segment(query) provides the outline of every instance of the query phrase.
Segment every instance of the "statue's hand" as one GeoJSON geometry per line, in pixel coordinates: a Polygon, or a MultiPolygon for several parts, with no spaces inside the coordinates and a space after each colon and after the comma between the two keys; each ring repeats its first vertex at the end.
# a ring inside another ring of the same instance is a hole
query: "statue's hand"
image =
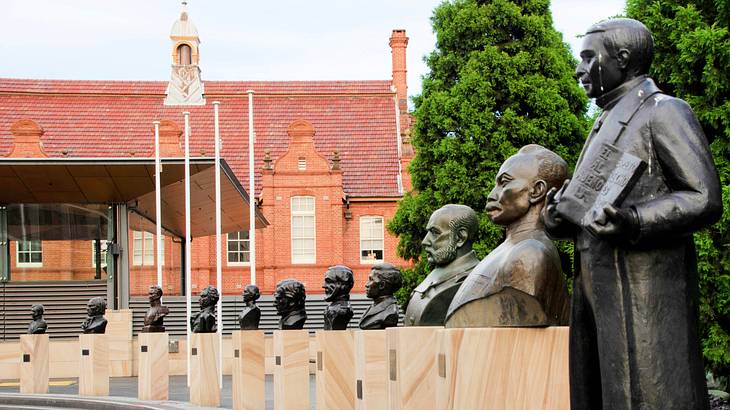
{"type": "Polygon", "coordinates": [[[612,205],[608,205],[604,207],[603,212],[597,219],[586,226],[587,230],[596,237],[606,239],[621,240],[632,239],[636,236],[636,232],[638,228],[638,217],[634,208],[617,208],[612,205]]]}
{"type": "Polygon", "coordinates": [[[558,228],[563,222],[563,218],[557,209],[557,205],[560,201],[565,190],[571,180],[566,179],[560,189],[553,188],[547,193],[544,208],[543,206],[542,214],[543,222],[548,230],[558,228]]]}

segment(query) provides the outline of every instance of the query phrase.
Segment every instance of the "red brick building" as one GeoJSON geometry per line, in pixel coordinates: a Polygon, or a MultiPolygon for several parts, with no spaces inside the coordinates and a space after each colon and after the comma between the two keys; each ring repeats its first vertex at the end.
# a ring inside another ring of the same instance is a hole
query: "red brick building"
{"type": "MultiPolygon", "coordinates": [[[[325,268],[334,264],[346,264],[356,272],[355,292],[362,292],[371,265],[381,260],[405,265],[395,254],[397,240],[384,229],[404,192],[411,188],[407,168],[413,152],[408,139],[411,117],[407,111],[406,58],[407,37],[403,30],[394,30],[390,38],[393,66],[391,79],[371,81],[204,81],[200,78],[198,33],[184,12],[172,28],[172,81],[73,81],[0,78],[0,156],[15,158],[134,158],[154,156],[153,121],[161,121],[160,134],[162,157],[182,157],[183,112],[190,112],[191,157],[213,156],[213,101],[219,101],[222,155],[244,188],[248,186],[248,90],[254,90],[256,202],[270,225],[256,232],[256,264],[258,283],[264,293],[271,293],[278,280],[291,277],[304,281],[309,293],[319,293],[325,268]]],[[[93,261],[104,250],[92,241],[38,240],[10,241],[9,250],[11,280],[90,280],[100,271],[93,261]]],[[[128,244],[119,244],[128,262],[130,277],[129,294],[142,295],[156,280],[156,257],[152,224],[140,231],[129,232],[128,244]]],[[[223,292],[237,295],[249,281],[248,232],[232,232],[223,237],[223,292]]],[[[192,242],[192,292],[215,282],[215,237],[197,237],[192,242]]],[[[179,236],[168,232],[164,242],[164,287],[167,295],[181,293],[179,236]]],[[[192,219],[214,222],[213,215],[198,213],[193,206],[192,219]]]]}

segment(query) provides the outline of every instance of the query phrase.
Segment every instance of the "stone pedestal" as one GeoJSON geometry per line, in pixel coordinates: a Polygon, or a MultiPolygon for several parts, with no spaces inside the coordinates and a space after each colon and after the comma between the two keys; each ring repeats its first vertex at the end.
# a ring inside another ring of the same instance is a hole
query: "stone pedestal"
{"type": "Polygon", "coordinates": [[[309,335],[307,330],[276,330],[273,334],[273,350],[275,358],[274,369],[274,410],[309,410],[310,406],[309,391],[309,335]]]}
{"type": "Polygon", "coordinates": [[[140,333],[138,339],[139,356],[138,357],[138,398],[142,400],[168,400],[169,380],[169,360],[168,345],[169,337],[167,333],[140,333]]]}
{"type": "Polygon", "coordinates": [[[120,310],[107,310],[105,316],[108,321],[105,333],[106,333],[109,350],[109,357],[110,377],[129,377],[133,375],[134,365],[133,355],[132,309],[122,309],[120,310]]]}
{"type": "Polygon", "coordinates": [[[83,334],[79,336],[80,361],[79,368],[79,395],[92,396],[109,396],[109,348],[107,335],[103,334],[83,334]]]}
{"type": "Polygon", "coordinates": [[[190,394],[190,403],[202,407],[218,407],[220,403],[219,364],[219,343],[217,333],[193,333],[191,336],[191,363],[190,394]]]}
{"type": "Polygon", "coordinates": [[[257,330],[241,330],[232,332],[233,361],[232,368],[232,384],[233,410],[264,410],[265,406],[265,340],[263,331],[257,330]]]}
{"type": "Polygon", "coordinates": [[[444,328],[440,327],[400,327],[386,329],[386,343],[388,351],[388,396],[391,410],[417,410],[429,408],[434,408],[436,397],[436,379],[437,375],[436,358],[438,347],[437,331],[444,328]]]}
{"type": "Polygon", "coordinates": [[[316,390],[317,410],[341,410],[354,409],[355,394],[354,349],[353,331],[349,330],[316,331],[316,338],[318,347],[316,369],[316,390]]]}
{"type": "Polygon", "coordinates": [[[442,409],[474,410],[487,408],[494,409],[570,409],[568,370],[568,327],[549,327],[545,328],[488,328],[450,329],[439,332],[440,340],[438,357],[439,367],[437,408],[442,409]]]}
{"type": "Polygon", "coordinates": [[[40,394],[44,394],[48,393],[49,370],[49,334],[25,334],[20,336],[21,357],[20,370],[20,393],[40,394]]]}
{"type": "Polygon", "coordinates": [[[359,410],[370,409],[374,410],[387,408],[388,404],[387,387],[388,374],[386,336],[385,330],[359,330],[354,332],[356,393],[355,402],[355,408],[359,410]]]}

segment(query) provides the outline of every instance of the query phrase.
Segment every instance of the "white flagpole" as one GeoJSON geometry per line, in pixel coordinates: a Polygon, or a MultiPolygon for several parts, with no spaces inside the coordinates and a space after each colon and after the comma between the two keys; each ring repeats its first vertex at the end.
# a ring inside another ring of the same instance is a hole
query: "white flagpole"
{"type": "Polygon", "coordinates": [[[162,262],[163,258],[161,242],[162,242],[161,225],[161,180],[160,182],[161,165],[159,141],[159,133],[160,121],[154,121],[155,139],[155,186],[156,216],[157,260],[157,285],[162,289],[162,262]]]}
{"type": "Polygon", "coordinates": [[[255,176],[254,151],[255,135],[253,119],[253,100],[254,90],[247,89],[248,97],[249,142],[249,227],[249,244],[250,278],[251,284],[256,284],[256,268],[255,217],[255,208],[256,204],[255,197],[255,176]]]}
{"type": "Polygon", "coordinates": [[[183,112],[184,118],[184,138],[185,198],[185,267],[186,289],[186,321],[187,333],[186,337],[187,355],[187,385],[190,386],[191,378],[191,327],[190,323],[191,313],[191,299],[192,295],[191,272],[191,225],[190,182],[190,163],[189,140],[190,127],[189,126],[189,112],[183,112]]]}
{"type": "MultiPolygon", "coordinates": [[[[222,315],[222,301],[223,297],[222,280],[222,264],[221,223],[221,196],[220,151],[219,106],[221,102],[213,101],[214,112],[214,135],[215,157],[215,213],[216,235],[216,287],[219,291],[220,297],[218,301],[217,312],[217,330],[219,342],[219,352],[223,353],[222,340],[222,330],[223,326],[222,315]]],[[[219,385],[222,390],[222,381],[223,355],[219,353],[219,385]]]]}

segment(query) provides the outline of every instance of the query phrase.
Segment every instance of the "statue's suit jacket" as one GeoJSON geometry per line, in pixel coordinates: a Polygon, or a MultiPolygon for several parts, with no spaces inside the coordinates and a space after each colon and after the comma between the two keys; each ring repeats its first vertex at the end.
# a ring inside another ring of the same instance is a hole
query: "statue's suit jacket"
{"type": "Polygon", "coordinates": [[[589,167],[601,142],[608,143],[643,160],[649,165],[622,204],[621,208],[634,207],[638,216],[639,226],[632,240],[616,242],[596,238],[584,229],[576,229],[577,275],[575,279],[571,317],[570,352],[571,407],[575,409],[703,409],[708,407],[697,325],[697,269],[692,232],[716,221],[721,213],[721,189],[707,141],[691,108],[684,101],[662,94],[650,78],[642,78],[630,83],[596,121],[576,167],[576,174],[584,167],[589,167]]]}
{"type": "Polygon", "coordinates": [[[305,309],[301,309],[290,313],[286,316],[281,317],[279,323],[279,329],[285,330],[288,329],[302,329],[307,318],[307,315],[305,309]]]}
{"type": "Polygon", "coordinates": [[[399,318],[399,308],[396,299],[392,296],[387,296],[379,303],[375,303],[368,308],[363,314],[358,325],[360,329],[383,329],[387,327],[393,327],[397,326],[399,318]]]}

